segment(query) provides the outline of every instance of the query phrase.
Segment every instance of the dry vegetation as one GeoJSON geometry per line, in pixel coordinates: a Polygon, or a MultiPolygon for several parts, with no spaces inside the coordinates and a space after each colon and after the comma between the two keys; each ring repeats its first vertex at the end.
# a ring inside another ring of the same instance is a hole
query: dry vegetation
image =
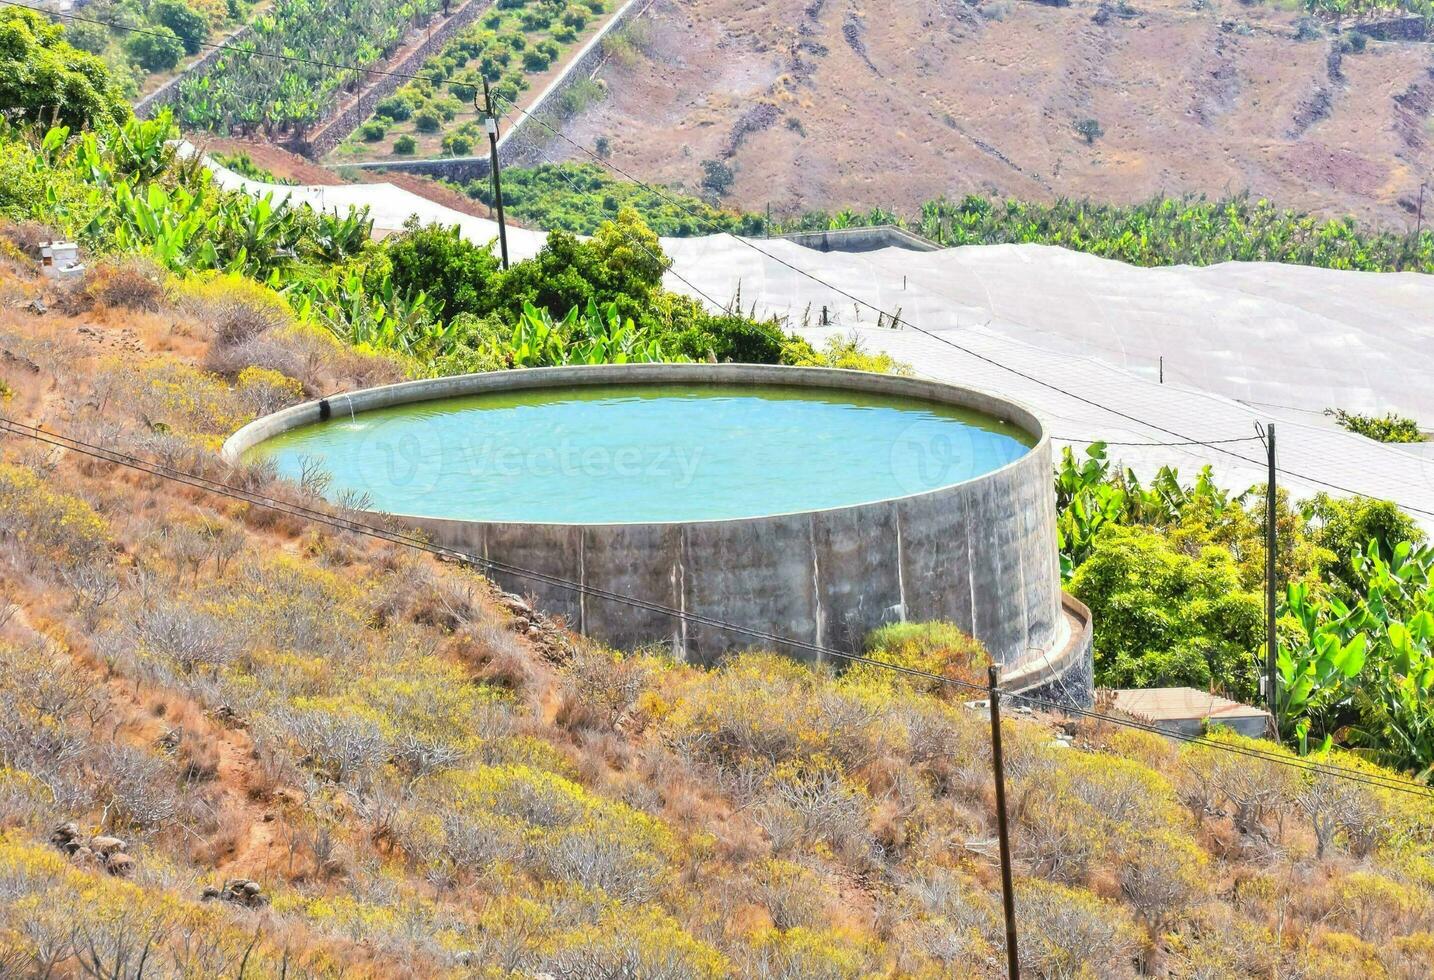
{"type": "MultiPolygon", "coordinates": [[[[400,976],[717,977],[999,976],[1003,967],[986,718],[960,703],[869,670],[836,677],[755,652],[710,672],[590,646],[454,565],[7,436],[0,440],[0,976],[400,976]]],[[[1427,977],[1434,969],[1434,807],[1426,800],[1120,729],[1019,718],[1007,730],[1023,956],[1031,975],[1046,977],[1427,977]]],[[[221,436],[240,421],[311,393],[396,377],[397,367],[294,322],[277,298],[237,279],[179,283],[137,263],[101,267],[62,297],[9,252],[0,267],[0,372],[6,414],[312,505],[312,489],[279,483],[264,469],[228,470],[212,452],[221,436]]],[[[889,637],[891,654],[961,676],[978,658],[958,641],[938,656],[905,634],[889,637]]]]}
{"type": "MultiPolygon", "coordinates": [[[[1120,205],[1194,193],[1219,198],[1245,191],[1287,207],[1328,217],[1351,215],[1397,232],[1414,229],[1420,186],[1434,162],[1429,130],[1434,86],[1429,43],[1367,40],[1357,33],[1386,14],[1350,11],[1340,26],[1307,18],[1304,4],[1235,0],[886,0],[776,0],[767,4],[724,0],[658,0],[629,33],[638,41],[614,51],[598,75],[610,95],[567,123],[565,134],[590,149],[600,145],[625,173],[701,193],[706,162],[722,162],[734,175],[722,203],[789,217],[810,210],[883,208],[914,216],[925,201],[974,195],[1042,202],[1063,197],[1120,205]]],[[[556,139],[547,148],[554,160],[590,160],[556,139]]]]}

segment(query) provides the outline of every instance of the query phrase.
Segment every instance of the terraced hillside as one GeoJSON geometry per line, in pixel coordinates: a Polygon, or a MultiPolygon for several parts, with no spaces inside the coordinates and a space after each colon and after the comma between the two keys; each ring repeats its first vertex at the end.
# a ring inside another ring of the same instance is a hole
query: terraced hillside
{"type": "MultiPolygon", "coordinates": [[[[1401,228],[1414,225],[1419,186],[1434,162],[1428,116],[1434,103],[1434,51],[1426,42],[1373,40],[1372,25],[1307,19],[1301,9],[1227,0],[1157,0],[1060,6],[998,0],[877,0],[776,0],[758,5],[728,0],[656,1],[632,31],[638,57],[610,58],[598,76],[611,95],[568,123],[567,135],[592,148],[601,138],[614,163],[643,176],[722,196],[749,209],[789,213],[820,207],[889,207],[909,212],[935,196],[975,193],[1044,200],[1063,195],[1127,202],[1165,194],[1251,192],[1293,208],[1351,214],[1401,228]]],[[[555,142],[553,158],[581,156],[555,142]]]]}

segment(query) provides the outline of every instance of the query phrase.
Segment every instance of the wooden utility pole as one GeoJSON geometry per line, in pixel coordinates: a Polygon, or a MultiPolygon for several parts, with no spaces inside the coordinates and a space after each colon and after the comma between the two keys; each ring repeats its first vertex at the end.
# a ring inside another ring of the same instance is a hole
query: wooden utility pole
{"type": "Polygon", "coordinates": [[[501,186],[498,141],[499,137],[497,116],[494,110],[488,78],[483,77],[484,123],[489,138],[491,170],[495,207],[498,224],[502,268],[506,270],[509,266],[509,258],[501,186]]]}
{"type": "Polygon", "coordinates": [[[1009,842],[1000,717],[1000,666],[993,664],[988,669],[988,699],[990,715],[993,765],[996,796],[997,823],[1005,924],[1005,941],[1009,980],[1019,980],[1019,966],[1011,857],[1009,842]]]}
{"type": "Polygon", "coordinates": [[[1280,728],[1278,693],[1277,576],[1278,535],[1277,530],[1277,478],[1275,426],[1268,423],[1265,427],[1265,442],[1267,450],[1266,537],[1266,606],[1267,626],[1266,649],[1266,699],[1278,740],[1280,728]]]}

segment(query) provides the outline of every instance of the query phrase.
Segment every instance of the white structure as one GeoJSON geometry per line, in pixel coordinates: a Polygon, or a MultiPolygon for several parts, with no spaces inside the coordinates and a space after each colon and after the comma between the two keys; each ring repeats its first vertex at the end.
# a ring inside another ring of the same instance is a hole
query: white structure
{"type": "Polygon", "coordinates": [[[38,256],[43,273],[54,278],[72,276],[83,272],[83,267],[79,262],[79,247],[75,242],[55,241],[40,242],[38,256]]]}
{"type": "MultiPolygon", "coordinates": [[[[1324,408],[1409,414],[1430,427],[1434,420],[1434,275],[1347,272],[1267,263],[1145,269],[1044,245],[971,246],[920,253],[893,248],[859,254],[815,251],[788,241],[714,236],[661,240],[673,263],[666,285],[720,306],[740,296],[743,309],[777,316],[816,344],[833,335],[857,335],[870,350],[886,350],[928,378],[1002,393],[1036,410],[1057,442],[1077,445],[1103,438],[1122,462],[1146,473],[1168,463],[1189,472],[1209,464],[1223,484],[1240,489],[1264,481],[1264,449],[1252,438],[1257,421],[1277,421],[1283,484],[1296,496],[1344,490],[1397,501],[1434,531],[1434,444],[1387,446],[1344,431],[1323,415],[1324,408]],[[877,308],[922,330],[878,324],[877,308]],[[830,326],[820,327],[823,306],[830,326]]],[[[263,184],[211,165],[220,185],[330,210],[367,205],[378,229],[398,230],[409,216],[460,227],[476,243],[496,241],[497,226],[386,183],[299,187],[263,184]]],[[[515,260],[535,254],[546,236],[538,231],[509,228],[510,252],[515,260]]]]}

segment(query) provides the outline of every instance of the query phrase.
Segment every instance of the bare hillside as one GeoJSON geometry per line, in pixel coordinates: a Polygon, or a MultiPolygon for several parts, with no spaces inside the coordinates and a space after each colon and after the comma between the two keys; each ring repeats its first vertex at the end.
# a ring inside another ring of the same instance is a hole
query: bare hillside
{"type": "MultiPolygon", "coordinates": [[[[658,0],[629,32],[637,44],[609,59],[599,73],[611,95],[568,124],[568,135],[587,146],[606,136],[615,163],[644,177],[697,188],[706,160],[724,161],[736,174],[727,200],[755,210],[887,206],[909,210],[935,195],[977,193],[1039,199],[1065,194],[1121,202],[1188,192],[1216,195],[1247,190],[1287,206],[1412,226],[1419,185],[1434,162],[1428,116],[1434,97],[1434,51],[1428,43],[1371,41],[1355,54],[1350,29],[1298,40],[1299,11],[1220,0],[1134,0],[1134,5],[1079,3],[1064,8],[1009,0],[765,0],[658,0]],[[1099,128],[1090,143],[1076,127],[1089,119],[1099,128]]],[[[578,152],[555,142],[553,158],[578,152]]]]}

